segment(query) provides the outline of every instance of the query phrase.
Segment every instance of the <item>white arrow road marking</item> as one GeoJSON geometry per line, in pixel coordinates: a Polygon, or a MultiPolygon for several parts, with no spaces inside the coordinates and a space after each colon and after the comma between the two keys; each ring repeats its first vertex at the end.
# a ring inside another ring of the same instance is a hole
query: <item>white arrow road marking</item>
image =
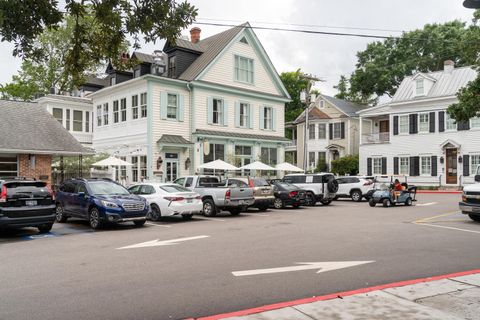
{"type": "Polygon", "coordinates": [[[431,203],[426,203],[416,204],[416,206],[428,206],[437,204],[439,202],[429,202],[431,203]]]}
{"type": "Polygon", "coordinates": [[[373,261],[334,261],[332,262],[299,262],[297,266],[281,267],[277,268],[261,269],[241,271],[235,271],[231,273],[235,276],[249,276],[253,275],[266,274],[286,272],[307,270],[316,269],[320,269],[316,272],[319,273],[350,267],[375,262],[373,261]]]}
{"type": "Polygon", "coordinates": [[[165,246],[179,244],[177,243],[187,241],[205,238],[206,238],[210,237],[207,235],[203,235],[199,236],[189,237],[169,240],[161,241],[158,239],[150,241],[140,243],[128,246],[117,248],[118,249],[129,249],[147,247],[165,246]]]}

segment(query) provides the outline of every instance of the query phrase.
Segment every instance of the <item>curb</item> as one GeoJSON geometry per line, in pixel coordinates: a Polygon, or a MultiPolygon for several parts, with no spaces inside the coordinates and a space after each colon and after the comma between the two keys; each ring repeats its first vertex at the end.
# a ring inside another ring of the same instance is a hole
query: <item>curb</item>
{"type": "Polygon", "coordinates": [[[217,320],[232,317],[244,316],[293,306],[320,301],[330,300],[343,297],[391,288],[411,285],[419,283],[428,282],[444,279],[476,274],[480,274],[480,268],[472,270],[448,274],[416,279],[397,282],[381,285],[357,289],[348,291],[301,299],[283,302],[232,312],[210,316],[195,318],[189,318],[184,320],[217,320]]]}
{"type": "Polygon", "coordinates": [[[432,190],[417,190],[417,194],[462,194],[462,191],[450,191],[432,190]]]}

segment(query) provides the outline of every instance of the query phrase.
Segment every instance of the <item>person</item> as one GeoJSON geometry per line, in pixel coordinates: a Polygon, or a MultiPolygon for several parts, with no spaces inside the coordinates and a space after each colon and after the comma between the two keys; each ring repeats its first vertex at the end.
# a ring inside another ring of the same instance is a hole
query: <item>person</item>
{"type": "Polygon", "coordinates": [[[393,199],[395,200],[399,197],[401,193],[404,189],[404,187],[403,187],[398,179],[395,179],[392,192],[393,199]]]}

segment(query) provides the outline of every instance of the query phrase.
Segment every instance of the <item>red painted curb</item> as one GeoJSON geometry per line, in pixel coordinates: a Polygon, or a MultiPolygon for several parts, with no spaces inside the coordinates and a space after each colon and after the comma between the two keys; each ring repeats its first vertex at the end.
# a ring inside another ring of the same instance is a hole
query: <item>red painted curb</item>
{"type": "Polygon", "coordinates": [[[267,305],[249,309],[205,317],[195,318],[190,318],[185,320],[217,320],[232,317],[245,316],[257,313],[269,311],[292,306],[320,301],[331,300],[339,297],[343,297],[391,288],[396,287],[400,287],[425,282],[429,282],[443,279],[475,274],[480,273],[480,269],[471,270],[443,275],[397,282],[381,285],[369,287],[343,292],[336,293],[313,297],[278,303],[267,305]]]}
{"type": "Polygon", "coordinates": [[[428,190],[417,190],[417,194],[460,194],[463,192],[461,191],[446,191],[428,190]]]}

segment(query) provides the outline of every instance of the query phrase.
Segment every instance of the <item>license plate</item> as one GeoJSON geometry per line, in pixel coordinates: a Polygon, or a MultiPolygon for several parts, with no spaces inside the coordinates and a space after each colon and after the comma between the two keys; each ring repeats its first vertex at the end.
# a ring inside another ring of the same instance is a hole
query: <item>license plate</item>
{"type": "Polygon", "coordinates": [[[263,190],[262,193],[264,194],[268,194],[269,192],[269,190],[263,190]]]}
{"type": "Polygon", "coordinates": [[[472,207],[472,212],[479,213],[480,213],[480,207],[472,207]]]}
{"type": "Polygon", "coordinates": [[[244,200],[239,200],[239,204],[241,205],[245,203],[244,200]]]}
{"type": "Polygon", "coordinates": [[[25,202],[26,206],[35,206],[37,205],[37,201],[35,200],[28,200],[26,201],[25,202]]]}
{"type": "Polygon", "coordinates": [[[188,203],[192,203],[193,201],[193,199],[187,199],[186,202],[188,203]]]}

